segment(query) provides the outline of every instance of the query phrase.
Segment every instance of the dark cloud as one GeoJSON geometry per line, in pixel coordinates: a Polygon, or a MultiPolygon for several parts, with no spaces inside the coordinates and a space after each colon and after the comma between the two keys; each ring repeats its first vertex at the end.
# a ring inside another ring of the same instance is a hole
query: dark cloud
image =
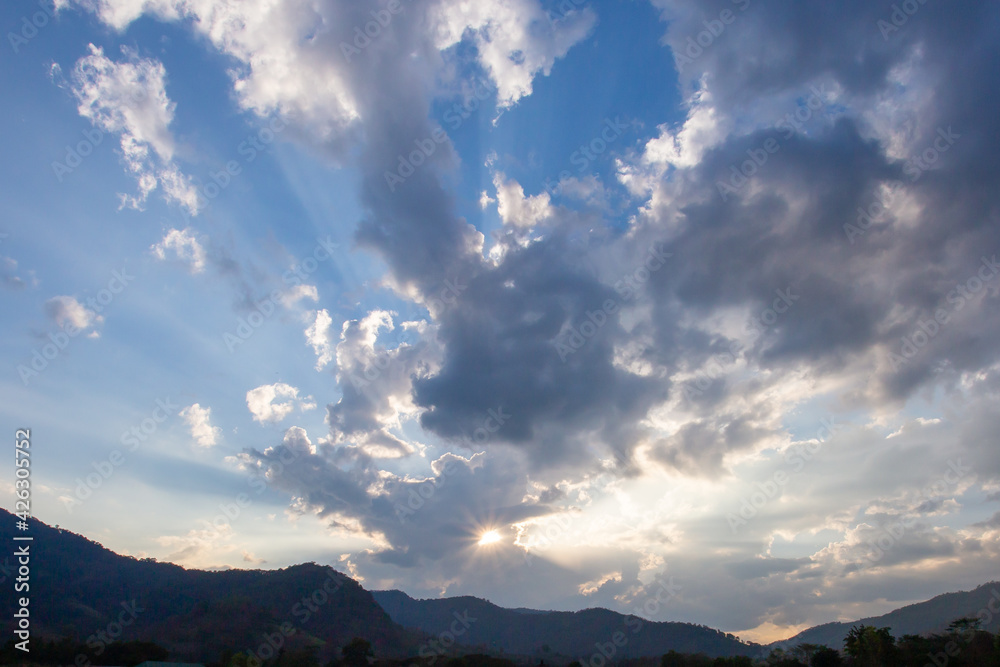
{"type": "Polygon", "coordinates": [[[810,563],[810,559],[762,558],[757,558],[734,563],[728,566],[728,570],[738,579],[744,580],[764,578],[776,573],[786,574],[795,572],[804,566],[810,563]]]}
{"type": "Polygon", "coordinates": [[[421,417],[421,425],[448,438],[470,437],[480,427],[488,409],[501,409],[512,415],[493,440],[526,448],[537,463],[552,464],[569,462],[587,466],[601,449],[594,440],[601,442],[625,465],[641,432],[635,425],[652,405],[665,396],[664,381],[637,375],[614,365],[614,346],[627,338],[618,321],[623,298],[610,287],[578,269],[558,236],[507,255],[500,267],[476,276],[453,309],[444,314],[438,335],[446,352],[439,373],[414,382],[414,402],[428,409],[421,417]],[[575,330],[591,334],[587,337],[571,338],[575,330]]]}
{"type": "MultiPolygon", "coordinates": [[[[928,578],[943,587],[949,574],[933,562],[960,557],[978,576],[992,566],[993,542],[933,526],[930,515],[947,511],[960,489],[928,495],[915,492],[947,471],[947,456],[966,456],[980,484],[1000,477],[995,443],[1000,275],[958,300],[1000,246],[996,72],[1000,63],[997,3],[927,3],[884,39],[879,20],[891,20],[893,3],[790,3],[653,0],[669,20],[666,41],[677,55],[726,8],[736,19],[680,73],[692,118],[704,107],[716,112],[684,159],[666,159],[662,147],[623,156],[620,169],[634,178],[631,217],[620,221],[602,205],[575,211],[547,201],[535,219],[522,211],[489,241],[461,215],[447,179],[460,158],[431,115],[432,98],[490,78],[471,47],[442,54],[427,32],[439,3],[410,4],[361,55],[348,64],[339,48],[379,3],[323,3],[323,27],[304,46],[305,63],[332,63],[356,117],[324,133],[306,126],[300,134],[331,160],[359,168],[364,212],[354,239],[387,263],[387,282],[404,297],[427,307],[430,320],[414,342],[383,350],[363,320],[348,321],[336,352],[340,398],[327,408],[332,440],[314,446],[299,428],[270,450],[248,450],[244,460],[296,500],[294,507],[378,542],[363,566],[382,575],[426,567],[426,586],[508,594],[513,581],[526,586],[518,605],[543,596],[568,606],[598,602],[613,605],[640,595],[639,562],[680,534],[682,545],[671,564],[688,583],[676,616],[736,628],[767,621],[794,624],[831,610],[817,607],[816,588],[835,589],[824,601],[902,599],[906,585],[881,569],[925,566],[928,578]],[[600,469],[637,477],[642,453],[680,477],[721,478],[732,473],[727,458],[786,449],[791,411],[823,392],[836,392],[837,409],[864,409],[869,418],[939,389],[964,403],[946,432],[922,425],[888,439],[871,424],[827,441],[804,472],[779,455],[753,470],[767,480],[777,467],[791,479],[736,537],[729,532],[724,509],[686,519],[642,546],[583,550],[577,572],[540,557],[536,570],[516,547],[498,547],[492,568],[474,570],[477,533],[564,511],[575,496],[563,489],[600,469]],[[428,479],[382,469],[374,452],[395,452],[415,467],[417,450],[399,425],[409,419],[463,455],[437,454],[428,479]],[[824,533],[810,558],[755,558],[788,532],[803,540],[824,533]],[[718,186],[770,141],[780,148],[724,198],[718,186]],[[883,200],[892,209],[858,231],[859,211],[883,200]],[[778,120],[805,108],[811,119],[792,132],[778,120]],[[885,535],[892,537],[874,567],[864,552],[885,535]],[[654,270],[646,263],[652,252],[671,255],[654,270]],[[814,86],[825,91],[815,109],[807,102],[814,86]]],[[[248,296],[257,288],[253,267],[227,266],[222,252],[213,261],[248,296]]],[[[663,126],[649,144],[680,130],[663,126]]],[[[480,114],[495,114],[492,94],[480,114]]]]}
{"type": "Polygon", "coordinates": [[[315,512],[333,525],[388,540],[389,545],[373,554],[374,561],[409,568],[427,561],[435,561],[471,548],[488,527],[505,526],[552,513],[553,508],[543,503],[523,502],[528,477],[514,461],[500,462],[477,455],[468,460],[448,453],[433,463],[434,474],[424,479],[381,475],[372,458],[360,447],[323,444],[314,447],[302,429],[292,428],[287,431],[282,444],[264,451],[248,449],[242,457],[250,468],[263,474],[273,488],[284,491],[301,500],[301,511],[315,512]]]}
{"type": "Polygon", "coordinates": [[[721,414],[709,421],[688,422],[675,435],[660,441],[651,453],[654,458],[674,469],[690,475],[718,477],[724,471],[723,460],[726,455],[751,449],[772,433],[770,429],[757,427],[750,415],[721,414]]]}

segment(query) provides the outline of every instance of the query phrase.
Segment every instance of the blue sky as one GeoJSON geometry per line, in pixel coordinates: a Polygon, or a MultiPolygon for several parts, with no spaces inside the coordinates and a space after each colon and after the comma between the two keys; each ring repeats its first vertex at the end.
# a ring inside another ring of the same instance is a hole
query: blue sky
{"type": "Polygon", "coordinates": [[[686,591],[658,619],[703,623],[758,640],[783,638],[808,625],[869,615],[990,579],[998,548],[998,314],[995,84],[998,9],[983,1],[947,11],[929,2],[896,27],[890,4],[855,2],[833,9],[750,1],[617,0],[606,3],[527,0],[376,2],[309,0],[222,5],[206,0],[60,0],[59,7],[18,1],[0,7],[6,37],[0,75],[5,160],[0,163],[2,309],[0,408],[8,428],[33,428],[33,513],[120,551],[200,568],[279,567],[310,560],[336,564],[371,589],[399,588],[417,597],[474,594],[511,607],[631,609],[658,573],[673,575],[686,591]],[[375,36],[349,58],[357,27],[375,36]]]}

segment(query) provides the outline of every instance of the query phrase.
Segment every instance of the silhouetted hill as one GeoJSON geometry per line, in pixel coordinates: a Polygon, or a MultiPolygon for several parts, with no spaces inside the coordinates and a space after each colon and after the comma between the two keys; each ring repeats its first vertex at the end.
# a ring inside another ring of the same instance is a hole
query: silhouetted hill
{"type": "Polygon", "coordinates": [[[456,642],[469,647],[480,647],[515,655],[544,655],[544,646],[551,653],[587,659],[599,651],[598,643],[609,651],[616,632],[621,632],[619,643],[612,660],[650,656],[658,657],[671,650],[687,653],[704,653],[712,657],[725,657],[739,655],[757,655],[760,646],[740,642],[735,637],[703,626],[673,622],[653,622],[600,608],[571,612],[540,611],[523,609],[506,609],[476,597],[458,597],[439,599],[415,600],[399,590],[371,592],[375,599],[397,623],[435,635],[452,631],[457,619],[467,619],[468,625],[461,634],[454,633],[456,642]]]}
{"type": "MultiPolygon", "coordinates": [[[[419,639],[396,624],[358,583],[328,567],[310,563],[273,571],[239,570],[212,572],[185,569],[177,565],[119,555],[90,540],[65,530],[57,530],[33,518],[30,522],[30,609],[33,637],[86,639],[122,620],[130,622],[121,630],[119,640],[152,640],[168,649],[174,658],[202,662],[217,659],[222,650],[257,651],[269,634],[278,644],[283,623],[294,632],[279,641],[289,648],[318,644],[320,657],[332,657],[355,635],[370,640],[379,656],[410,654],[419,639]],[[312,597],[311,608],[302,601],[312,597]]],[[[0,508],[0,541],[11,546],[16,517],[0,508]]],[[[6,637],[13,636],[13,596],[6,596],[0,628],[6,637]]],[[[10,570],[14,560],[9,555],[4,568],[10,570]]],[[[11,586],[12,572],[3,587],[11,586]]]]}
{"type": "MultiPolygon", "coordinates": [[[[794,646],[801,643],[821,644],[842,650],[846,635],[854,625],[869,625],[879,627],[889,627],[894,637],[899,638],[905,635],[926,635],[932,633],[942,633],[952,621],[962,617],[977,617],[980,610],[985,609],[993,596],[998,600],[993,606],[1000,605],[1000,582],[990,582],[973,590],[943,594],[924,602],[912,604],[877,617],[870,617],[847,623],[828,623],[808,629],[787,640],[777,642],[771,646],[794,646]]],[[[997,620],[991,626],[982,629],[997,632],[997,620]]]]}
{"type": "MultiPolygon", "coordinates": [[[[357,635],[372,642],[379,657],[398,657],[436,650],[427,635],[441,639],[442,651],[453,642],[471,651],[546,658],[547,664],[564,662],[557,657],[575,657],[586,660],[603,651],[610,662],[641,657],[656,658],[672,650],[681,653],[704,653],[711,657],[761,654],[761,646],[741,642],[731,635],[702,626],[673,622],[653,622],[603,609],[563,612],[503,608],[472,596],[418,601],[399,591],[367,592],[356,582],[328,567],[310,563],[272,571],[242,570],[208,572],[119,555],[86,538],[31,519],[30,604],[33,637],[85,641],[101,632],[121,641],[154,641],[169,650],[173,659],[196,662],[215,661],[223,651],[259,651],[269,636],[291,650],[315,645],[322,665],[357,635]]],[[[810,643],[842,648],[845,635],[855,623],[890,628],[895,636],[941,632],[956,618],[975,616],[994,599],[1000,600],[1000,583],[990,583],[968,592],[950,593],[876,617],[817,626],[773,646],[810,643]]],[[[0,508],[0,540],[11,546],[16,517],[0,508]]],[[[13,636],[14,595],[6,596],[0,630],[8,637],[13,636]]],[[[16,560],[7,554],[3,562],[3,585],[13,587],[16,560]]]]}

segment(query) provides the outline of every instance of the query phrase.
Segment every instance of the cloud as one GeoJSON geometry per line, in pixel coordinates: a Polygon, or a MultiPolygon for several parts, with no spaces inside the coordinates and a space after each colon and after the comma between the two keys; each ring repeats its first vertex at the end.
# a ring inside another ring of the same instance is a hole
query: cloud
{"type": "Polygon", "coordinates": [[[318,291],[315,286],[311,285],[302,284],[291,287],[282,297],[282,303],[287,308],[291,308],[300,301],[305,300],[310,300],[316,303],[319,299],[318,291]]]}
{"type": "MultiPolygon", "coordinates": [[[[549,22],[538,2],[413,3],[362,53],[348,62],[340,49],[377,3],[247,2],[221,8],[200,1],[141,3],[107,0],[98,4],[101,19],[121,29],[144,12],[186,24],[233,60],[233,90],[242,109],[294,118],[288,135],[338,161],[351,152],[363,210],[354,240],[388,267],[383,282],[399,299],[427,308],[409,322],[380,307],[343,322],[338,340],[328,310],[310,312],[304,333],[321,369],[335,364],[337,391],[326,412],[331,432],[313,442],[303,429],[290,428],[273,448],[246,450],[243,461],[293,499],[293,512],[315,512],[341,535],[368,540],[370,549],[351,558],[368,578],[396,579],[434,594],[475,590],[500,600],[512,590],[571,608],[601,604],[619,608],[640,594],[657,557],[680,579],[700,582],[675,603],[676,617],[736,629],[816,623],[993,576],[998,537],[992,520],[970,522],[961,508],[1000,480],[995,434],[1000,386],[996,276],[984,278],[1000,245],[995,85],[999,57],[996,4],[927,5],[888,41],[877,30],[885,8],[856,0],[834,6],[803,3],[653,0],[665,19],[664,56],[678,63],[683,116],[678,124],[666,112],[635,149],[622,151],[610,182],[596,176],[560,184],[560,194],[524,190],[529,179],[495,172],[496,203],[505,229],[491,242],[465,218],[447,179],[461,158],[447,139],[394,190],[385,178],[416,145],[440,131],[431,110],[495,83],[498,112],[524,101],[535,82],[594,27],[594,8],[549,22]],[[520,546],[499,547],[496,568],[477,568],[468,548],[487,526],[512,536],[512,526],[578,513],[584,518],[527,567],[520,546]],[[685,49],[726,8],[736,19],[694,58],[685,49]],[[925,493],[957,458],[976,471],[940,492],[925,493]],[[864,554],[888,534],[894,540],[875,564],[864,554]],[[820,418],[846,421],[836,434],[819,436],[820,418]],[[608,206],[609,192],[626,200],[619,211],[608,206]],[[728,517],[747,515],[734,534],[728,517]],[[895,538],[899,519],[911,525],[895,538]]],[[[318,292],[303,288],[293,298],[317,301],[318,292]]],[[[275,416],[288,402],[260,404],[275,416]]]]}
{"type": "Polygon", "coordinates": [[[204,248],[190,228],[185,228],[184,230],[172,229],[165,234],[162,240],[152,246],[151,250],[156,257],[161,260],[167,259],[168,251],[172,251],[177,260],[188,264],[190,271],[196,274],[204,271],[206,264],[206,254],[204,248]]]}
{"type": "Polygon", "coordinates": [[[175,106],[167,96],[165,88],[166,73],[162,63],[152,59],[142,59],[135,53],[124,48],[125,61],[115,62],[105,56],[102,48],[90,44],[90,55],[79,58],[72,72],[72,90],[79,103],[78,112],[101,131],[120,135],[120,145],[126,168],[137,179],[139,190],[136,195],[120,195],[122,207],[142,209],[150,193],[158,187],[162,187],[167,200],[179,204],[191,214],[197,214],[197,193],[189,178],[184,176],[173,162],[175,146],[169,127],[173,119],[175,106]]]}
{"type": "Polygon", "coordinates": [[[319,5],[298,0],[278,3],[248,2],[222,6],[204,1],[159,0],[151,3],[136,3],[129,0],[97,0],[96,11],[101,20],[119,31],[147,12],[165,21],[190,21],[190,25],[221,52],[233,58],[235,66],[231,71],[233,90],[241,107],[265,118],[275,113],[287,116],[295,115],[318,139],[334,143],[343,139],[358,120],[357,100],[350,87],[344,58],[338,46],[343,41],[350,42],[355,38],[350,29],[372,19],[361,5],[352,8],[343,3],[326,2],[319,5]]]}
{"type": "Polygon", "coordinates": [[[363,450],[323,444],[314,445],[302,428],[291,428],[286,433],[282,444],[263,451],[248,449],[243,456],[245,465],[265,475],[272,487],[286,491],[296,499],[300,512],[314,512],[334,527],[356,536],[367,535],[380,546],[369,558],[376,562],[393,564],[406,568],[451,557],[470,548],[478,541],[482,527],[490,524],[506,525],[551,512],[548,506],[521,502],[526,477],[520,465],[491,464],[481,455],[465,458],[448,453],[431,463],[431,475],[424,477],[403,477],[379,470],[363,450]],[[463,513],[455,513],[455,507],[464,507],[463,513]]]}
{"type": "Polygon", "coordinates": [[[314,312],[315,317],[312,324],[305,331],[306,340],[313,349],[317,357],[316,370],[321,370],[334,359],[332,347],[331,334],[332,319],[326,309],[314,312]]]}
{"type": "Polygon", "coordinates": [[[310,395],[299,400],[299,389],[284,383],[276,383],[271,385],[263,385],[247,392],[246,401],[254,420],[260,423],[276,423],[281,421],[297,409],[304,411],[314,409],[316,405],[310,395]],[[282,398],[293,399],[283,402],[274,402],[282,398]]]}
{"type": "Polygon", "coordinates": [[[220,525],[214,524],[206,520],[201,520],[205,527],[190,529],[186,535],[167,535],[156,538],[157,543],[172,551],[162,559],[169,562],[184,563],[190,566],[205,568],[213,560],[226,553],[234,551],[238,548],[231,543],[235,533],[231,525],[228,521],[220,525]]]}
{"type": "Polygon", "coordinates": [[[210,424],[211,408],[201,406],[196,403],[181,410],[179,414],[188,426],[192,437],[200,447],[209,448],[216,445],[221,434],[221,429],[210,424]]]}
{"type": "Polygon", "coordinates": [[[539,3],[532,0],[486,0],[478,3],[439,2],[431,12],[438,19],[436,46],[443,50],[453,46],[470,37],[477,47],[478,61],[497,85],[499,108],[510,107],[532,92],[532,82],[538,73],[548,75],[556,59],[563,57],[573,45],[585,38],[596,25],[596,15],[588,7],[569,12],[559,21],[552,21],[539,3]]]}
{"type": "Polygon", "coordinates": [[[7,257],[0,256],[0,283],[5,287],[12,289],[22,289],[25,285],[25,281],[17,275],[18,263],[15,259],[7,257]]]}
{"type": "MultiPolygon", "coordinates": [[[[92,329],[104,323],[104,317],[83,305],[72,296],[57,296],[46,301],[45,306],[47,315],[61,328],[71,326],[81,331],[92,329]]],[[[99,335],[97,331],[91,331],[89,335],[93,337],[99,335]]]]}
{"type": "Polygon", "coordinates": [[[497,198],[498,212],[504,224],[530,228],[536,226],[552,215],[550,200],[550,195],[546,192],[526,198],[522,186],[512,179],[508,180],[503,173],[497,172],[494,176],[493,181],[497,191],[497,198]]]}
{"type": "Polygon", "coordinates": [[[411,398],[413,378],[426,375],[439,364],[440,352],[433,338],[433,332],[424,321],[405,322],[397,326],[390,311],[374,310],[361,319],[345,322],[336,349],[337,378],[342,397],[336,403],[328,406],[328,421],[335,442],[350,442],[374,458],[399,458],[414,454],[415,447],[393,433],[406,420],[416,418],[419,411],[411,398]],[[379,342],[379,335],[383,333],[411,334],[416,340],[409,342],[400,341],[393,347],[379,342]]]}
{"type": "Polygon", "coordinates": [[[485,210],[492,204],[496,202],[495,198],[490,197],[487,191],[483,190],[480,197],[479,204],[481,209],[485,210]]]}

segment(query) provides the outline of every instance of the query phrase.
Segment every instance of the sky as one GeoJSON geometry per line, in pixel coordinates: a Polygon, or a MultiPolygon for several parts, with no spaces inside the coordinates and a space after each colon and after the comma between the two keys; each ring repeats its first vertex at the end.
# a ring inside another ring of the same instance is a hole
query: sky
{"type": "MultiPolygon", "coordinates": [[[[865,617],[994,579],[1000,550],[1000,237],[999,4],[985,1],[790,3],[760,0],[59,0],[2,4],[0,211],[0,414],[7,430],[32,429],[32,513],[123,553],[198,568],[279,568],[306,561],[331,564],[371,589],[400,589],[417,598],[475,594],[504,606],[567,610],[600,606],[649,618],[706,624],[759,642],[784,638],[814,624],[865,617]],[[681,591],[653,613],[644,603],[668,579],[681,591]]],[[[14,464],[4,456],[0,486],[7,509],[14,507],[14,464]]]]}

